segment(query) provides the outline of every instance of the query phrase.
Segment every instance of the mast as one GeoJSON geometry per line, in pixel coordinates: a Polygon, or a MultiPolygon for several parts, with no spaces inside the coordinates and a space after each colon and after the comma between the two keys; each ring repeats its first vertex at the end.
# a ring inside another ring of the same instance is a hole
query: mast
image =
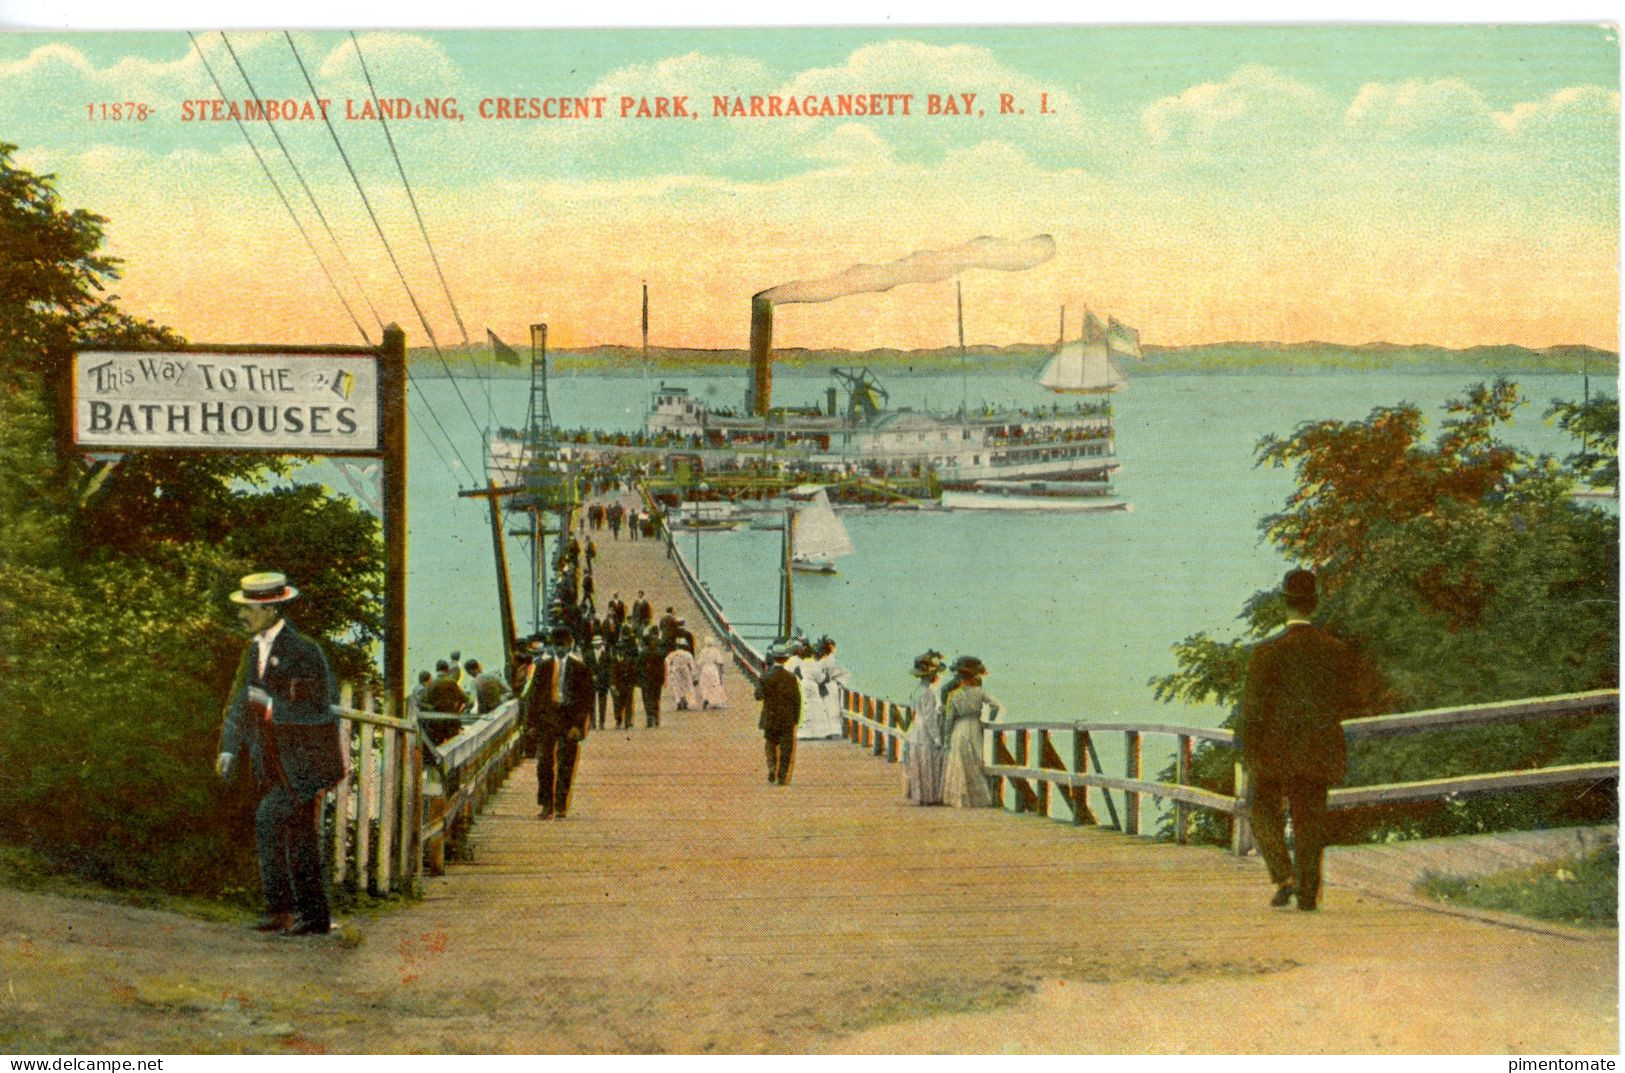
{"type": "Polygon", "coordinates": [[[642,283],[642,310],[641,317],[642,339],[642,372],[643,378],[646,382],[649,364],[649,297],[647,281],[642,283]]]}
{"type": "Polygon", "coordinates": [[[958,342],[961,355],[962,385],[961,413],[965,413],[968,408],[968,359],[966,351],[963,315],[962,281],[956,279],[957,316],[958,328],[958,342]]]}
{"type": "Polygon", "coordinates": [[[794,551],[794,535],[796,511],[793,505],[786,508],[782,549],[781,572],[782,572],[780,637],[785,638],[792,636],[794,627],[793,598],[793,576],[792,563],[794,551]]]}

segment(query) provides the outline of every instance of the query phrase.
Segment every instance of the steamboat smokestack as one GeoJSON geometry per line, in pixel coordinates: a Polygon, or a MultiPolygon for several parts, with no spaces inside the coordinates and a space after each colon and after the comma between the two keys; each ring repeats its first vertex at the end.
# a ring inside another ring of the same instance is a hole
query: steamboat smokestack
{"type": "Polygon", "coordinates": [[[752,378],[747,397],[747,407],[752,414],[765,416],[771,407],[772,366],[773,302],[759,293],[752,298],[751,314],[750,347],[752,378]]]}

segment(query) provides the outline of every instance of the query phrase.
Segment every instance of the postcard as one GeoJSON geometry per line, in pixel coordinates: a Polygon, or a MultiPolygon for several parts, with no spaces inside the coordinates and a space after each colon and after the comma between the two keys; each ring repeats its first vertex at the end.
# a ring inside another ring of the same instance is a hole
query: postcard
{"type": "Polygon", "coordinates": [[[1617,1052],[1619,41],[1614,25],[1053,25],[7,32],[0,39],[0,712],[0,1041],[16,1055],[949,1053],[1594,1055],[1617,1052]]]}

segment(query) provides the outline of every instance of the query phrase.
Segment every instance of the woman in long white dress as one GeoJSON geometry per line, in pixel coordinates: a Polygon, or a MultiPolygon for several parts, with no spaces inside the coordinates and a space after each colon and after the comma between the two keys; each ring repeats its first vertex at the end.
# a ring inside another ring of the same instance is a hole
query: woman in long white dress
{"type": "Polygon", "coordinates": [[[850,679],[850,671],[835,660],[837,645],[834,640],[826,636],[819,641],[816,678],[824,708],[824,726],[830,736],[841,737],[844,731],[843,713],[845,684],[850,679]]]}
{"type": "Polygon", "coordinates": [[[945,746],[941,702],[935,686],[943,666],[939,652],[931,651],[915,659],[912,674],[920,679],[921,687],[913,702],[913,721],[906,741],[907,751],[905,766],[907,798],[920,805],[942,804],[945,746]]]}
{"type": "Polygon", "coordinates": [[[697,671],[693,654],[688,648],[686,639],[680,638],[666,657],[666,691],[678,710],[688,710],[698,706],[696,694],[696,679],[697,671]]]}
{"type": "Polygon", "coordinates": [[[995,804],[990,785],[983,768],[982,713],[987,708],[989,721],[996,719],[1002,710],[1002,705],[982,688],[981,683],[988,670],[980,660],[972,656],[962,656],[953,664],[956,679],[945,694],[943,715],[947,742],[943,781],[943,803],[953,807],[989,807],[995,804]]]}
{"type": "Polygon", "coordinates": [[[702,710],[723,709],[727,708],[727,698],[722,683],[722,676],[726,669],[727,658],[716,638],[708,637],[703,644],[697,660],[699,671],[699,697],[702,710]]]}
{"type": "Polygon", "coordinates": [[[840,737],[842,732],[839,690],[848,673],[833,661],[834,642],[826,638],[821,638],[816,651],[812,646],[805,646],[796,673],[801,677],[803,685],[803,711],[797,734],[798,739],[823,739],[840,737]]]}

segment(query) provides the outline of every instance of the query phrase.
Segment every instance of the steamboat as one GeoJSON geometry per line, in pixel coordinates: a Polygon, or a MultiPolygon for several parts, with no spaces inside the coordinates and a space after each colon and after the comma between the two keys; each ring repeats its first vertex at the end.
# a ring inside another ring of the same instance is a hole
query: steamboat
{"type": "MultiPolygon", "coordinates": [[[[668,473],[678,468],[721,489],[733,478],[741,482],[825,483],[837,502],[876,502],[876,489],[908,489],[908,496],[879,495],[879,501],[899,498],[958,508],[1053,509],[1123,509],[1126,505],[1110,500],[1112,477],[1118,469],[1110,395],[1127,385],[1120,359],[1141,357],[1137,333],[1114,319],[1104,323],[1088,312],[1078,340],[1063,341],[1040,374],[1040,384],[1062,397],[1047,406],[1008,408],[986,406],[939,413],[889,405],[888,391],[870,368],[834,367],[821,405],[775,406],[772,391],[772,302],[753,298],[749,378],[741,408],[717,407],[682,386],[661,383],[650,399],[643,433],[629,436],[592,433],[559,440],[560,456],[578,462],[651,462],[668,473]]],[[[523,436],[506,429],[490,441],[490,471],[502,483],[518,483],[532,453],[523,436]]]]}

